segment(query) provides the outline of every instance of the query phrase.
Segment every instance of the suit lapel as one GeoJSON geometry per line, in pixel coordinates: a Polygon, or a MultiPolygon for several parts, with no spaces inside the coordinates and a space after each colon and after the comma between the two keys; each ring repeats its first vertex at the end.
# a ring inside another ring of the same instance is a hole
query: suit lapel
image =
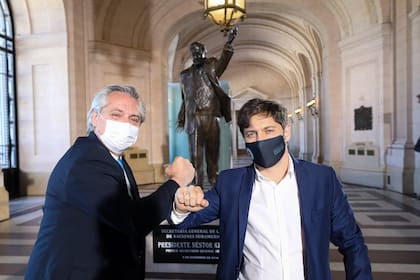
{"type": "Polygon", "coordinates": [[[298,188],[300,209],[301,211],[302,223],[303,225],[308,224],[311,213],[313,206],[313,197],[314,199],[313,189],[311,186],[311,179],[313,174],[309,173],[304,167],[304,163],[300,162],[293,158],[294,167],[296,178],[298,188]]]}
{"type": "Polygon", "coordinates": [[[249,209],[253,186],[255,178],[255,173],[254,166],[252,165],[247,167],[244,175],[239,183],[240,189],[239,188],[238,217],[238,229],[239,227],[238,235],[239,233],[238,240],[238,258],[241,263],[240,257],[241,257],[244,244],[244,240],[246,231],[249,209]]]}
{"type": "Polygon", "coordinates": [[[125,170],[127,174],[128,179],[130,184],[130,191],[134,200],[139,200],[140,198],[138,189],[136,181],[131,169],[123,157],[123,162],[125,170]]]}
{"type": "Polygon", "coordinates": [[[301,214],[301,229],[303,252],[303,259],[305,280],[308,276],[307,263],[307,247],[308,245],[306,237],[306,229],[310,228],[311,219],[312,203],[312,196],[310,193],[310,181],[311,176],[304,169],[301,162],[292,157],[294,166],[295,173],[298,189],[300,210],[301,214]]]}

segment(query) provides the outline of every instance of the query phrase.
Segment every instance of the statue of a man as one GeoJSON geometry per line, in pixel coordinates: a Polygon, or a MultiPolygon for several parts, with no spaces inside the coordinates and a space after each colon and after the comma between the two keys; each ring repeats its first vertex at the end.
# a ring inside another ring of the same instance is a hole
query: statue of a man
{"type": "Polygon", "coordinates": [[[219,117],[223,116],[227,123],[231,121],[230,97],[224,92],[219,83],[219,78],[225,70],[233,54],[233,48],[232,43],[236,36],[237,32],[237,26],[230,31],[222,53],[219,59],[214,57],[206,58],[206,47],[198,42],[193,42],[190,46],[190,50],[193,61],[192,65],[180,73],[180,78],[183,102],[178,117],[178,128],[183,128],[188,135],[189,149],[192,163],[196,170],[195,184],[203,186],[204,177],[203,164],[203,157],[205,152],[208,180],[211,185],[215,182],[218,170],[219,149],[220,143],[220,133],[218,121],[219,117]]]}

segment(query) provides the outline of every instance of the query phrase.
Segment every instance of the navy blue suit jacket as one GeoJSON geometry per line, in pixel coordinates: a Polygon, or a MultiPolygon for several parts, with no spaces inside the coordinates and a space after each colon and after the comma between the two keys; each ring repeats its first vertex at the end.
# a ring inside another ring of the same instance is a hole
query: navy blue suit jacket
{"type": "MultiPolygon", "coordinates": [[[[174,194],[179,185],[174,181],[170,180],[164,184],[155,192],[147,197],[140,198],[136,190],[134,200],[129,197],[123,171],[104,145],[99,140],[93,132],[87,137],[80,137],[58,162],[49,179],[46,193],[43,217],[38,235],[25,274],[25,279],[78,279],[144,279],[145,261],[145,236],[170,213],[174,194]]],[[[131,186],[137,186],[130,167],[124,162],[125,167],[131,186]]]]}
{"type": "MultiPolygon", "coordinates": [[[[343,254],[346,273],[346,279],[372,279],[368,251],[361,233],[345,195],[333,169],[329,167],[299,160],[293,159],[298,186],[303,234],[305,273],[307,280],[331,280],[331,274],[329,264],[329,242],[338,246],[339,253],[343,254]]],[[[217,271],[217,279],[232,280],[237,279],[242,263],[244,242],[247,225],[248,214],[255,175],[255,170],[253,165],[246,167],[227,170],[221,172],[214,187],[205,194],[205,198],[209,201],[209,206],[203,210],[196,213],[192,213],[178,226],[182,228],[192,227],[219,219],[221,239],[220,256],[217,271]]]]}

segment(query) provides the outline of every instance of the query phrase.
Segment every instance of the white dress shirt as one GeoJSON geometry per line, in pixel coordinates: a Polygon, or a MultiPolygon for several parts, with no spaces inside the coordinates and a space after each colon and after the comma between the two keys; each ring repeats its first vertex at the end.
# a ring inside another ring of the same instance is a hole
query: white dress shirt
{"type": "Polygon", "coordinates": [[[238,278],[240,280],[268,280],[272,279],[287,280],[304,280],[304,273],[302,247],[301,220],[297,184],[294,170],[293,161],[289,155],[289,167],[285,177],[278,184],[263,176],[256,168],[256,179],[253,186],[243,252],[244,254],[244,262],[238,278]]]}

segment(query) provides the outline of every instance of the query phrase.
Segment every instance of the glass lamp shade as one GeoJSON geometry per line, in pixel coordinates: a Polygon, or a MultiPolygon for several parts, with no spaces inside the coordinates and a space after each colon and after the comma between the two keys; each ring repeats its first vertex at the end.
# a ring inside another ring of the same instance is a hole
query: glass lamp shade
{"type": "Polygon", "coordinates": [[[205,11],[204,15],[208,17],[212,22],[221,27],[222,31],[226,32],[229,30],[245,17],[246,13],[245,6],[245,0],[204,0],[205,11]]]}

